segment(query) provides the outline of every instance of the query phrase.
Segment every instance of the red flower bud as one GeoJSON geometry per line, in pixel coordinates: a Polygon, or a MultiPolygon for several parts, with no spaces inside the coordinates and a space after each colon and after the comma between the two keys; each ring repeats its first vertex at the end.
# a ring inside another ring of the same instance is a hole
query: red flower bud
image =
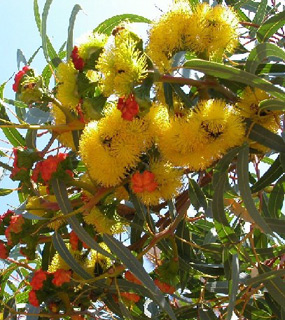
{"type": "Polygon", "coordinates": [[[130,94],[126,100],[125,97],[123,97],[119,98],[117,106],[117,109],[121,111],[122,115],[122,118],[128,121],[132,121],[134,117],[138,114],[139,110],[139,106],[135,99],[134,95],[130,94]]]}
{"type": "Polygon", "coordinates": [[[29,300],[30,304],[36,307],[39,307],[39,302],[36,295],[36,291],[32,290],[29,293],[29,300]]]}
{"type": "Polygon", "coordinates": [[[152,172],[148,171],[144,171],[143,173],[136,172],[131,178],[132,188],[135,193],[139,193],[147,191],[147,192],[151,192],[155,191],[158,185],[156,181],[155,180],[155,176],[152,172]]]}
{"type": "Polygon", "coordinates": [[[142,285],[142,282],[135,277],[130,271],[126,271],[125,274],[125,279],[126,279],[131,282],[141,285],[142,285]]]}
{"type": "Polygon", "coordinates": [[[83,59],[79,56],[79,51],[77,46],[74,46],[74,47],[71,54],[71,58],[73,62],[75,69],[79,70],[79,71],[83,70],[85,64],[83,59]]]}
{"type": "Polygon", "coordinates": [[[134,293],[125,292],[121,292],[121,297],[125,298],[130,301],[135,302],[135,303],[139,301],[141,297],[138,295],[134,293]]]}
{"type": "Polygon", "coordinates": [[[8,256],[8,252],[6,247],[4,243],[0,240],[0,258],[2,259],[6,259],[8,256]]]}
{"type": "Polygon", "coordinates": [[[163,292],[169,294],[173,294],[175,291],[175,287],[172,286],[166,283],[162,282],[157,279],[155,279],[154,282],[157,287],[163,292]]]}
{"type": "Polygon", "coordinates": [[[38,290],[42,288],[43,287],[43,283],[47,278],[47,272],[44,271],[40,269],[36,271],[30,283],[32,287],[33,290],[38,290]]]}
{"type": "Polygon", "coordinates": [[[58,269],[57,271],[53,273],[54,279],[53,278],[52,282],[54,285],[59,287],[60,286],[64,283],[70,282],[71,276],[71,271],[62,269],[58,269]]]}
{"type": "Polygon", "coordinates": [[[29,66],[25,66],[15,75],[14,82],[13,87],[12,87],[15,92],[18,92],[20,83],[23,77],[27,72],[28,70],[29,72],[30,68],[29,66]]]}

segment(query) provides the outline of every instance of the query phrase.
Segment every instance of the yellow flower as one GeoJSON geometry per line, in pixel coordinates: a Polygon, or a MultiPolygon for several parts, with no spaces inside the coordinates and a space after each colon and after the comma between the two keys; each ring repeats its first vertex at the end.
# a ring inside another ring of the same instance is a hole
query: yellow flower
{"type": "Polygon", "coordinates": [[[188,114],[181,117],[173,116],[170,118],[169,125],[162,133],[159,137],[158,142],[158,146],[163,156],[172,163],[177,166],[189,167],[194,170],[198,170],[207,167],[211,163],[211,159],[205,158],[202,153],[205,143],[207,135],[204,131],[200,130],[200,122],[198,118],[193,117],[193,113],[189,111],[188,114]]]}
{"type": "MultiPolygon", "coordinates": [[[[262,90],[257,88],[246,87],[242,93],[240,101],[237,104],[237,108],[239,109],[241,116],[246,118],[250,118],[253,122],[258,124],[275,133],[277,132],[280,127],[281,116],[279,111],[270,111],[264,110],[260,112],[259,103],[262,101],[270,98],[269,94],[262,90]]],[[[254,142],[251,142],[251,147],[258,150],[262,152],[267,152],[268,148],[254,142]]]]}
{"type": "Polygon", "coordinates": [[[58,67],[56,76],[58,80],[58,84],[56,96],[58,100],[62,103],[63,106],[77,113],[76,108],[79,102],[80,98],[78,94],[77,87],[77,77],[78,71],[74,67],[71,61],[67,63],[61,63],[58,67]]]}
{"type": "MultiPolygon", "coordinates": [[[[95,276],[97,276],[104,272],[109,268],[111,267],[112,263],[112,261],[107,257],[103,255],[95,250],[91,249],[90,251],[90,255],[88,258],[86,266],[87,271],[95,276]]],[[[110,253],[110,249],[107,246],[107,245],[101,242],[99,244],[101,248],[110,253]]]]}
{"type": "Polygon", "coordinates": [[[127,96],[132,92],[133,88],[145,78],[147,74],[146,57],[136,48],[137,42],[133,39],[128,31],[123,31],[116,34],[114,41],[107,46],[99,58],[96,67],[102,75],[100,82],[104,95],[109,96],[114,93],[120,96],[127,96]]]}
{"type": "MultiPolygon", "coordinates": [[[[76,150],[74,143],[72,132],[73,131],[67,131],[62,133],[61,133],[58,138],[58,139],[63,145],[72,149],[72,150],[76,150]]],[[[54,123],[56,126],[66,124],[66,117],[62,110],[54,104],[52,106],[52,112],[54,119],[54,123]]]]}
{"type": "Polygon", "coordinates": [[[158,184],[155,190],[150,192],[146,190],[142,192],[136,193],[137,197],[146,205],[157,205],[161,201],[165,201],[169,200],[177,195],[182,186],[182,177],[183,171],[173,167],[171,164],[164,161],[152,161],[149,166],[149,171],[154,174],[154,181],[158,184]]]}
{"type": "Polygon", "coordinates": [[[93,207],[89,213],[85,214],[83,218],[86,223],[95,226],[96,229],[98,233],[115,234],[120,233],[124,231],[124,227],[122,223],[121,222],[114,219],[112,219],[108,217],[101,212],[99,208],[95,206],[96,207],[93,207]]]}
{"type": "Polygon", "coordinates": [[[98,49],[103,48],[106,43],[108,39],[108,35],[96,33],[92,33],[87,35],[82,39],[79,41],[81,42],[78,48],[78,52],[80,57],[84,60],[86,60],[90,58],[92,54],[96,52],[98,49]]]}
{"type": "Polygon", "coordinates": [[[235,111],[233,107],[227,105],[225,101],[217,99],[208,100],[202,101],[197,105],[192,116],[200,120],[200,129],[206,135],[205,140],[205,147],[202,153],[205,158],[211,158],[215,160],[231,148],[242,144],[245,137],[245,126],[242,117],[235,111]]]}
{"type": "Polygon", "coordinates": [[[171,66],[171,59],[176,52],[184,50],[192,50],[188,48],[184,40],[185,35],[191,27],[191,9],[189,1],[181,1],[173,4],[168,12],[161,16],[159,20],[153,23],[152,27],[149,32],[149,40],[147,52],[150,57],[156,65],[160,71],[168,71],[171,66]]]}
{"type": "Polygon", "coordinates": [[[176,1],[172,6],[168,12],[161,16],[159,20],[154,23],[149,33],[149,42],[147,50],[150,57],[159,69],[164,72],[170,70],[172,62],[172,58],[178,51],[193,51],[200,56],[207,59],[211,59],[220,60],[225,51],[232,52],[238,46],[238,32],[237,34],[238,20],[237,15],[229,8],[218,5],[212,8],[207,3],[199,4],[192,9],[189,1],[176,1]]]}
{"type": "Polygon", "coordinates": [[[151,142],[151,137],[148,130],[149,124],[146,120],[137,118],[132,121],[125,121],[121,116],[121,112],[114,106],[109,106],[105,111],[105,117],[97,121],[90,122],[85,128],[80,141],[80,152],[83,161],[86,165],[91,178],[105,186],[114,186],[120,183],[126,176],[130,168],[134,167],[139,160],[141,153],[149,147],[151,142]]]}
{"type": "Polygon", "coordinates": [[[169,115],[168,110],[166,106],[162,104],[153,104],[150,109],[148,113],[145,117],[149,122],[150,124],[149,128],[150,132],[153,137],[158,137],[163,134],[164,131],[170,126],[169,119],[169,115]]]}
{"type": "Polygon", "coordinates": [[[220,60],[224,52],[233,52],[238,44],[238,25],[239,21],[235,12],[230,8],[219,5],[212,7],[205,3],[197,5],[193,11],[191,26],[188,33],[185,35],[186,41],[191,48],[197,53],[206,54],[206,58],[220,60]]]}

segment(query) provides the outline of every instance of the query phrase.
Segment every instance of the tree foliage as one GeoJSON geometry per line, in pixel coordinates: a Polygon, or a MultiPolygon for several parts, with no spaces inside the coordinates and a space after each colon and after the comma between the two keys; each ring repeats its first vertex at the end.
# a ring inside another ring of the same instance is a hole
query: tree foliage
{"type": "Polygon", "coordinates": [[[37,1],[34,0],[34,16],[43,44],[28,61],[18,49],[18,71],[14,80],[15,99],[9,99],[2,95],[7,82],[0,86],[0,126],[12,149],[10,153],[1,152],[1,166],[19,186],[16,190],[0,188],[0,197],[17,192],[20,205],[15,211],[9,210],[0,216],[1,300],[0,310],[2,319],[17,319],[24,314],[28,320],[41,319],[229,319],[283,319],[285,310],[284,263],[285,259],[285,219],[283,210],[285,182],[284,101],[284,27],[285,16],[280,3],[227,0],[214,6],[192,0],[174,0],[172,7],[155,21],[133,14],[116,15],[96,26],[86,41],[75,46],[73,42],[73,28],[81,7],[76,4],[71,13],[66,44],[57,51],[46,33],[48,12],[53,1],[47,0],[41,15],[37,1]],[[133,22],[145,23],[149,29],[147,39],[140,39],[131,28],[133,22]],[[41,74],[36,74],[33,67],[33,58],[41,52],[47,63],[41,74]],[[9,107],[14,108],[18,120],[12,123],[9,107]],[[45,147],[38,147],[44,136],[45,147]],[[6,161],[6,156],[13,158],[13,163],[6,161]]]}

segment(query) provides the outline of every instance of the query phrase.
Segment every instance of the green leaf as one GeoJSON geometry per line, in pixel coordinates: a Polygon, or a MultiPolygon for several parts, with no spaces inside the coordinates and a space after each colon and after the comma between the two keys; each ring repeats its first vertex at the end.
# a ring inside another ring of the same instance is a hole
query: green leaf
{"type": "MultiPolygon", "coordinates": [[[[261,24],[264,18],[266,13],[267,1],[268,0],[261,0],[259,4],[258,5],[257,11],[253,20],[252,23],[257,24],[261,24]]],[[[249,29],[251,30],[250,35],[250,37],[254,37],[256,33],[256,28],[252,27],[249,29]]]]}
{"type": "MultiPolygon", "coordinates": [[[[272,74],[281,73],[281,74],[285,72],[285,65],[279,64],[267,63],[269,64],[260,64],[257,69],[256,72],[258,74],[272,74]]],[[[273,84],[273,81],[272,82],[273,84]]]]}
{"type": "Polygon", "coordinates": [[[34,4],[33,2],[34,6],[33,5],[34,12],[34,16],[37,27],[39,32],[41,33],[41,19],[39,11],[39,8],[37,0],[34,0],[34,4]]]}
{"type": "Polygon", "coordinates": [[[46,61],[49,62],[51,61],[56,68],[61,61],[58,57],[56,52],[52,45],[52,44],[47,35],[47,18],[51,4],[53,0],[46,0],[46,2],[44,6],[42,17],[42,21],[40,30],[42,41],[42,47],[46,61]]]}
{"type": "MultiPolygon", "coordinates": [[[[272,217],[274,217],[279,218],[281,215],[281,210],[283,206],[285,190],[285,175],[283,175],[276,183],[273,189],[270,194],[268,205],[268,208],[270,212],[272,217]]],[[[285,229],[284,232],[285,234],[285,229]]]]}
{"type": "Polygon", "coordinates": [[[110,18],[106,20],[97,26],[93,31],[95,34],[95,32],[102,33],[109,35],[111,35],[112,31],[116,26],[125,21],[132,22],[130,23],[134,22],[151,23],[151,20],[139,15],[129,14],[123,14],[121,15],[117,15],[110,18]]]}
{"type": "Polygon", "coordinates": [[[124,319],[129,320],[133,320],[133,318],[130,312],[125,305],[125,304],[120,301],[119,302],[119,306],[121,311],[124,318],[124,319]]]}
{"type": "Polygon", "coordinates": [[[88,280],[93,278],[93,276],[86,271],[74,258],[69,251],[60,235],[56,232],[55,232],[52,238],[53,243],[54,247],[63,259],[71,268],[71,269],[84,279],[88,280]]]}
{"type": "Polygon", "coordinates": [[[162,309],[164,309],[171,319],[176,320],[175,314],[170,306],[166,301],[163,295],[154,283],[153,281],[143,267],[143,266],[133,255],[122,243],[111,236],[104,233],[103,239],[112,252],[116,254],[116,255],[126,266],[144,285],[148,289],[152,295],[153,299],[159,304],[162,309]]]}
{"type": "Polygon", "coordinates": [[[32,55],[29,59],[27,63],[28,65],[32,65],[31,64],[36,56],[39,52],[41,49],[41,45],[32,55]]]}
{"type": "Polygon", "coordinates": [[[278,88],[273,85],[268,81],[250,73],[238,69],[231,66],[227,66],[220,63],[207,61],[199,59],[193,59],[186,62],[183,67],[188,68],[199,71],[212,76],[233,81],[243,83],[250,86],[259,88],[269,93],[273,96],[285,102],[285,94],[282,90],[278,88]]]}
{"type": "Polygon", "coordinates": [[[190,99],[188,95],[182,90],[180,85],[178,84],[172,83],[170,84],[172,88],[184,104],[187,108],[193,108],[193,104],[190,99]]]}
{"type": "Polygon", "coordinates": [[[218,318],[216,316],[212,309],[206,309],[208,310],[200,308],[199,309],[198,313],[199,315],[199,319],[202,320],[214,320],[218,318]]]}
{"type": "Polygon", "coordinates": [[[266,58],[266,60],[270,57],[276,57],[285,60],[285,51],[276,45],[271,43],[261,43],[256,46],[250,53],[247,60],[245,67],[245,71],[255,74],[258,67],[260,63],[262,63],[266,58]]]}
{"type": "MultiPolygon", "coordinates": [[[[67,219],[68,222],[79,238],[90,247],[103,255],[112,259],[115,258],[110,253],[103,249],[101,247],[86,231],[80,224],[76,217],[72,216],[67,219]]],[[[51,184],[59,206],[61,210],[65,215],[73,211],[73,209],[70,201],[68,198],[68,194],[64,182],[57,179],[52,179],[51,184]]]]}
{"type": "Polygon", "coordinates": [[[257,33],[257,39],[259,42],[263,42],[267,40],[280,28],[284,25],[285,21],[285,11],[283,11],[276,14],[275,14],[258,28],[257,33]]]}
{"type": "Polygon", "coordinates": [[[251,193],[255,193],[259,191],[268,186],[276,180],[282,175],[283,171],[280,161],[280,156],[278,156],[278,157],[274,162],[264,174],[251,188],[251,193]]]}
{"type": "Polygon", "coordinates": [[[227,309],[227,313],[226,320],[231,320],[234,310],[236,298],[238,292],[239,286],[239,262],[238,255],[236,254],[232,256],[232,271],[230,283],[229,292],[229,303],[227,309]]]}
{"type": "Polygon", "coordinates": [[[214,281],[212,282],[208,282],[206,285],[206,289],[210,292],[226,294],[228,294],[229,290],[229,282],[227,281],[214,281]]]}
{"type": "Polygon", "coordinates": [[[273,279],[277,277],[281,277],[285,275],[285,269],[281,269],[279,270],[274,270],[266,272],[254,277],[249,279],[246,281],[246,285],[251,285],[256,284],[269,280],[273,279]]]}
{"type": "Polygon", "coordinates": [[[17,68],[20,69],[20,66],[21,62],[25,65],[27,65],[27,61],[21,49],[17,49],[17,68]]]}
{"type": "MultiPolygon", "coordinates": [[[[266,288],[271,296],[280,306],[284,308],[285,306],[285,288],[283,279],[278,277],[274,277],[263,281],[266,288]]],[[[261,264],[260,264],[258,268],[259,274],[265,274],[271,271],[271,269],[265,265],[261,264]]]]}
{"type": "Polygon", "coordinates": [[[283,169],[283,172],[285,172],[285,153],[281,153],[280,155],[280,159],[281,165],[283,169]]]}
{"type": "Polygon", "coordinates": [[[171,84],[164,82],[163,85],[163,89],[165,101],[168,106],[170,110],[173,110],[173,90],[171,84]]]}
{"type": "Polygon", "coordinates": [[[278,100],[272,99],[267,99],[269,100],[264,100],[259,103],[259,109],[262,110],[276,110],[281,111],[285,110],[285,106],[284,102],[278,100]]]}
{"type": "Polygon", "coordinates": [[[13,192],[15,190],[11,189],[6,189],[0,188],[0,196],[5,196],[13,192]]]}
{"type": "Polygon", "coordinates": [[[252,198],[250,189],[249,184],[248,165],[249,157],[249,148],[246,144],[240,151],[238,155],[237,168],[238,182],[239,190],[245,206],[248,211],[249,216],[251,217],[258,227],[260,227],[265,233],[272,234],[272,231],[261,215],[256,208],[256,207],[252,198]]]}
{"type": "Polygon", "coordinates": [[[197,211],[202,207],[206,212],[207,208],[207,202],[205,194],[203,192],[195,180],[190,178],[188,179],[189,185],[188,190],[189,196],[191,203],[195,208],[197,211]]]}
{"type": "Polygon", "coordinates": [[[83,9],[79,6],[81,5],[76,4],[73,8],[69,21],[68,34],[67,43],[66,47],[67,47],[66,51],[66,55],[67,61],[70,57],[71,53],[73,49],[73,31],[76,17],[79,11],[83,9]]]}
{"type": "MultiPolygon", "coordinates": [[[[285,143],[281,137],[260,125],[256,123],[254,123],[254,124],[250,126],[249,138],[275,151],[285,153],[285,143]]],[[[250,123],[250,120],[245,122],[250,123]]]]}

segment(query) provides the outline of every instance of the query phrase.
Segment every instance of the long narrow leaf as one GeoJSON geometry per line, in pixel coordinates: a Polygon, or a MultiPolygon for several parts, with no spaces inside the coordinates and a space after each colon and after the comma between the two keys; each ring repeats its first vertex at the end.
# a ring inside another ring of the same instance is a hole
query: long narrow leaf
{"type": "MultiPolygon", "coordinates": [[[[111,254],[102,248],[100,246],[86,231],[80,224],[76,217],[72,216],[74,217],[69,217],[67,220],[72,228],[80,239],[82,241],[92,248],[93,249],[99,252],[103,255],[110,258],[114,258],[111,254]]],[[[51,183],[54,192],[60,208],[63,213],[67,214],[73,211],[73,209],[70,201],[68,198],[68,194],[64,182],[57,179],[53,179],[51,183]]]]}
{"type": "Polygon", "coordinates": [[[282,101],[277,100],[273,99],[267,99],[269,100],[264,100],[260,102],[259,107],[260,111],[263,110],[274,110],[281,111],[285,110],[285,103],[282,101]]]}
{"type": "Polygon", "coordinates": [[[227,310],[227,315],[226,320],[231,320],[233,315],[236,298],[238,290],[239,280],[239,262],[238,255],[236,254],[232,256],[232,272],[230,284],[229,297],[229,302],[227,310]]]}
{"type": "Polygon", "coordinates": [[[224,65],[220,63],[208,61],[197,59],[193,59],[186,62],[183,67],[189,68],[195,70],[220,78],[242,83],[250,86],[259,88],[269,93],[273,96],[285,102],[285,93],[281,89],[274,86],[268,81],[250,73],[233,67],[224,65]]]}
{"type": "Polygon", "coordinates": [[[71,54],[73,47],[73,31],[76,17],[79,11],[83,9],[79,6],[81,5],[76,4],[73,8],[69,21],[68,34],[67,44],[66,47],[67,47],[66,52],[66,56],[67,60],[68,60],[71,54]]]}
{"type": "Polygon", "coordinates": [[[285,60],[285,52],[281,48],[274,44],[270,43],[263,43],[259,44],[251,51],[246,63],[245,70],[248,72],[255,74],[255,73],[257,69],[258,65],[264,61],[264,59],[268,59],[270,57],[276,57],[282,59],[280,60],[285,60]]]}
{"type": "Polygon", "coordinates": [[[119,15],[113,16],[113,17],[106,20],[97,26],[93,31],[94,32],[103,33],[109,35],[111,35],[112,30],[123,21],[134,22],[150,23],[152,22],[148,19],[142,16],[131,14],[121,14],[123,15],[119,15]]]}
{"type": "Polygon", "coordinates": [[[56,232],[55,232],[52,239],[54,247],[63,259],[71,268],[71,269],[84,279],[91,279],[94,277],[88,273],[74,258],[69,251],[60,235],[56,232]]]}
{"type": "Polygon", "coordinates": [[[259,42],[263,42],[267,40],[280,28],[285,24],[285,11],[283,11],[273,16],[260,26],[258,30],[257,31],[257,38],[259,42]]]}
{"type": "Polygon", "coordinates": [[[248,145],[245,145],[241,150],[238,155],[237,169],[238,179],[238,184],[241,196],[244,202],[244,204],[247,209],[250,216],[256,224],[258,226],[262,229],[265,233],[272,234],[272,231],[264,219],[257,210],[251,195],[249,184],[248,168],[249,150],[248,145]]]}
{"type": "Polygon", "coordinates": [[[251,192],[254,193],[259,191],[269,185],[277,179],[282,175],[283,171],[280,161],[280,156],[278,156],[278,157],[265,173],[263,175],[251,188],[251,192]]]}
{"type": "Polygon", "coordinates": [[[126,266],[144,285],[151,293],[153,298],[169,316],[171,319],[176,320],[175,314],[170,306],[166,301],[163,295],[154,283],[153,281],[145,270],[142,265],[132,254],[122,243],[111,236],[104,233],[103,237],[104,241],[110,249],[126,266]]]}
{"type": "MultiPolygon", "coordinates": [[[[281,210],[283,206],[285,190],[285,175],[283,175],[277,182],[272,190],[270,195],[268,204],[268,208],[270,212],[272,217],[274,217],[279,218],[281,214],[281,210]]],[[[285,234],[285,229],[284,232],[285,234]]]]}

